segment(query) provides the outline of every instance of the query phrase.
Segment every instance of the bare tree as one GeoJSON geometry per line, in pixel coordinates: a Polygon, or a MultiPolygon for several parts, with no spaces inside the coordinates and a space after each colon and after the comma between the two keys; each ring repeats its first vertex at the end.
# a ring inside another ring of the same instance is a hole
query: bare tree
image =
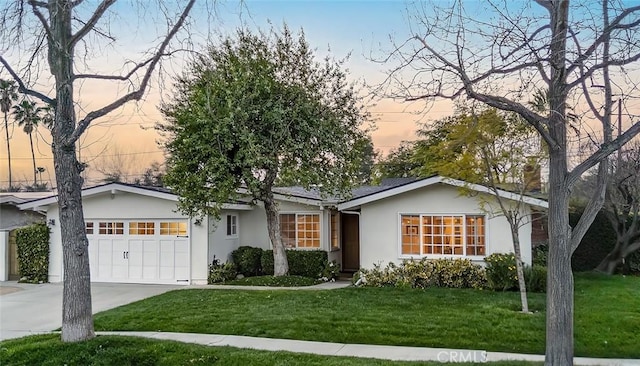
{"type": "Polygon", "coordinates": [[[616,242],[614,247],[595,269],[608,274],[613,274],[618,265],[622,264],[629,255],[636,251],[640,250],[640,143],[636,142],[630,148],[625,150],[619,157],[613,168],[613,172],[607,190],[604,212],[616,233],[616,242]]]}
{"type": "Polygon", "coordinates": [[[637,41],[640,28],[640,5],[626,7],[622,2],[603,0],[598,4],[587,0],[570,4],[569,0],[538,0],[534,2],[454,2],[441,8],[442,3],[428,4],[419,1],[410,12],[416,26],[409,38],[400,44],[395,44],[390,56],[384,61],[396,62],[381,90],[383,94],[411,101],[467,97],[500,109],[518,113],[533,126],[548,147],[549,155],[549,247],[546,338],[546,365],[573,365],[573,276],[571,270],[571,256],[603,204],[607,169],[607,157],[640,132],[640,122],[635,122],[614,140],[612,136],[611,117],[614,94],[639,96],[637,62],[640,58],[640,45],[637,41]],[[568,221],[569,198],[572,187],[584,173],[598,165],[598,187],[579,222],[572,228],[568,221]],[[571,141],[568,105],[579,111],[581,139],[586,137],[600,144],[594,153],[579,161],[570,160],[572,145],[578,141],[571,141]],[[548,90],[549,113],[543,114],[526,104],[525,96],[534,94],[536,89],[548,90]],[[593,135],[599,130],[599,138],[593,135]]]}
{"type": "MultiPolygon", "coordinates": [[[[51,130],[57,189],[63,252],[64,277],[62,332],[62,340],[68,342],[85,340],[94,337],[91,301],[88,243],[85,232],[81,195],[82,179],[80,174],[84,167],[77,159],[75,145],[92,122],[117,109],[127,102],[141,100],[160,60],[172,52],[170,44],[184,25],[189,13],[194,6],[195,0],[186,1],[175,11],[168,3],[158,2],[158,12],[166,17],[166,33],[145,60],[128,64],[123,75],[108,75],[95,73],[90,64],[91,56],[103,51],[90,47],[98,39],[107,41],[111,47],[117,41],[111,33],[110,18],[114,13],[116,0],[102,0],[97,6],[78,0],[12,0],[0,9],[0,39],[2,50],[0,62],[18,85],[19,92],[34,97],[55,108],[54,124],[51,130]],[[87,113],[78,103],[74,89],[86,80],[97,80],[117,83],[127,91],[101,107],[87,113]],[[39,72],[49,74],[54,83],[51,94],[36,89],[39,72]],[[31,54],[27,58],[9,59],[5,51],[20,48],[31,54]],[[46,66],[40,63],[46,56],[46,66]]],[[[143,9],[147,5],[141,2],[143,9]]]]}

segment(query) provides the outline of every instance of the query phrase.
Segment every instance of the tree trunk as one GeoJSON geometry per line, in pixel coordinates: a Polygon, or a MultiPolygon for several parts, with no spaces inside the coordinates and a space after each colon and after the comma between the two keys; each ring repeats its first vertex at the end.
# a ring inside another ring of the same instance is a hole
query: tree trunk
{"type": "Polygon", "coordinates": [[[12,178],[11,154],[10,149],[10,140],[8,128],[8,116],[6,111],[4,114],[4,120],[6,137],[8,164],[8,175],[9,187],[9,191],[13,191],[12,178]]]}
{"type": "Polygon", "coordinates": [[[574,285],[571,267],[571,231],[568,214],[569,210],[569,192],[564,178],[566,173],[566,160],[563,153],[554,152],[550,155],[549,224],[549,243],[546,314],[546,351],[545,366],[560,365],[564,366],[573,365],[573,311],[574,307],[573,294],[574,285]]]}
{"type": "Polygon", "coordinates": [[[280,236],[280,225],[278,208],[274,198],[273,193],[269,192],[267,197],[263,200],[267,219],[268,233],[273,247],[274,265],[274,276],[284,276],[288,274],[289,270],[286,252],[280,236]]]}
{"type": "Polygon", "coordinates": [[[35,157],[34,148],[33,146],[32,133],[29,133],[29,137],[31,150],[33,167],[33,177],[34,175],[33,186],[35,190],[37,183],[37,174],[35,157]]]}
{"type": "Polygon", "coordinates": [[[596,268],[596,271],[602,272],[611,275],[614,273],[618,265],[622,262],[623,256],[622,247],[622,243],[618,240],[613,250],[609,253],[607,255],[600,263],[596,268]]]}
{"type": "Polygon", "coordinates": [[[88,241],[85,232],[81,192],[83,182],[80,174],[83,168],[76,158],[75,143],[69,140],[76,126],[73,95],[73,59],[74,51],[71,39],[71,3],[67,1],[50,2],[50,19],[52,39],[48,41],[48,59],[51,71],[56,83],[56,108],[53,132],[53,152],[58,196],[59,216],[63,253],[64,276],[62,330],[61,338],[63,342],[71,342],[87,340],[95,337],[93,326],[90,275],[88,252],[88,241]]]}
{"type": "Polygon", "coordinates": [[[523,313],[530,313],[528,303],[526,285],[524,274],[524,264],[522,260],[521,248],[519,238],[518,228],[517,223],[510,223],[513,243],[516,265],[517,274],[521,300],[522,310],[523,313]]]}

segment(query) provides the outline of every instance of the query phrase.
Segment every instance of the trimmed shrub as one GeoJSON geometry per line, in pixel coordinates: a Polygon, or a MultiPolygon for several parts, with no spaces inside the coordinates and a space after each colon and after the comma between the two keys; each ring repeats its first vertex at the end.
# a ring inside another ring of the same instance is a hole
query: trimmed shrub
{"type": "Polygon", "coordinates": [[[545,266],[535,265],[531,266],[525,266],[524,271],[525,277],[525,281],[527,288],[527,292],[537,292],[542,293],[546,292],[547,276],[547,269],[545,266]]]}
{"type": "Polygon", "coordinates": [[[220,264],[218,259],[214,259],[212,263],[209,265],[208,284],[224,283],[230,281],[235,280],[237,275],[235,264],[230,262],[220,264]]]}
{"type": "MultiPolygon", "coordinates": [[[[615,246],[616,238],[616,233],[603,211],[599,212],[583,238],[580,244],[575,251],[572,257],[572,269],[577,272],[584,271],[590,271],[596,268],[598,265],[615,246]]],[[[575,227],[583,212],[570,213],[570,223],[572,227],[575,227]]]]}
{"type": "Polygon", "coordinates": [[[485,262],[487,263],[486,270],[487,278],[490,288],[499,291],[506,291],[518,289],[518,282],[515,258],[513,253],[504,254],[496,253],[485,258],[485,262]]]}
{"type": "Polygon", "coordinates": [[[473,288],[480,289],[486,286],[485,269],[467,259],[441,259],[433,260],[423,259],[419,261],[405,260],[399,265],[391,262],[385,267],[375,263],[372,269],[361,269],[354,277],[354,283],[360,283],[365,286],[372,287],[398,287],[421,288],[436,287],[459,288],[473,288]]]}
{"type": "MultiPolygon", "coordinates": [[[[518,291],[519,287],[514,253],[506,254],[493,254],[485,258],[487,264],[486,271],[489,287],[494,290],[499,291],[518,291]]],[[[528,292],[546,292],[547,270],[545,266],[535,264],[531,266],[524,265],[525,282],[528,292]]]]}
{"type": "Polygon", "coordinates": [[[532,253],[532,264],[534,265],[538,265],[546,267],[547,266],[548,250],[548,245],[544,244],[546,245],[540,245],[533,248],[532,253]]]}
{"type": "Polygon", "coordinates": [[[50,231],[46,224],[40,223],[16,230],[16,239],[18,259],[18,265],[20,276],[20,282],[37,283],[41,283],[48,282],[49,252],[49,243],[50,231]]]}
{"type": "MultiPolygon", "coordinates": [[[[286,250],[286,253],[289,266],[289,275],[296,276],[302,276],[316,279],[322,277],[326,264],[328,261],[328,255],[326,251],[318,250],[286,250]]],[[[274,275],[273,250],[264,250],[261,257],[262,270],[265,275],[274,275]]]]}
{"type": "Polygon", "coordinates": [[[242,246],[231,253],[232,260],[236,267],[238,272],[247,277],[256,276],[262,274],[261,258],[263,253],[263,249],[249,246],[242,246]]]}

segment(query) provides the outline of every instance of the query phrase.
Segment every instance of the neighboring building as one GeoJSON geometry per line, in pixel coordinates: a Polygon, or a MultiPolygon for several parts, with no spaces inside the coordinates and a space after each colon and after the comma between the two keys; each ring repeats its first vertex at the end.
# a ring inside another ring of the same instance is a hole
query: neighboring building
{"type": "MultiPolygon", "coordinates": [[[[486,255],[512,251],[510,231],[506,219],[491,212],[496,207],[488,188],[438,176],[418,180],[403,180],[385,181],[382,185],[356,188],[349,199],[322,198],[318,191],[294,187],[278,188],[276,194],[281,216],[281,235],[287,248],[302,250],[318,249],[328,251],[330,260],[338,261],[344,270],[352,271],[378,263],[398,262],[408,258],[467,258],[480,263],[486,255]],[[459,194],[462,186],[476,193],[472,196],[459,194]]],[[[206,284],[209,263],[216,257],[223,262],[230,259],[230,253],[241,245],[270,248],[264,209],[261,204],[251,205],[248,201],[224,204],[219,221],[209,217],[199,219],[186,217],[177,211],[178,196],[165,189],[151,188],[118,183],[111,183],[82,190],[83,204],[88,238],[92,280],[98,282],[164,283],[206,284]]],[[[22,204],[19,208],[45,212],[52,229],[49,281],[56,282],[62,281],[62,252],[58,218],[57,197],[53,196],[22,204]]],[[[527,222],[520,229],[524,262],[531,264],[531,223],[527,222]]],[[[545,209],[548,203],[539,199],[524,196],[523,214],[529,215],[532,208],[545,209]]],[[[501,196],[516,201],[520,196],[501,190],[501,196]]]]}
{"type": "Polygon", "coordinates": [[[44,222],[45,217],[42,213],[31,211],[26,211],[20,210],[17,206],[27,201],[51,195],[51,192],[9,192],[7,193],[0,193],[0,281],[17,280],[19,276],[18,272],[17,253],[17,248],[15,240],[15,230],[38,222],[44,222]]]}

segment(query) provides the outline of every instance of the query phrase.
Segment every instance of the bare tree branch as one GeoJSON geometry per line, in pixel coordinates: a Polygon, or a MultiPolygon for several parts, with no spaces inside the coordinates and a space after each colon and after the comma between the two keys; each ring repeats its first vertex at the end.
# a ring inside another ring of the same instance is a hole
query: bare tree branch
{"type": "Polygon", "coordinates": [[[179,18],[173,26],[161,44],[158,50],[151,60],[138,89],[125,95],[100,109],[88,113],[78,124],[74,131],[65,143],[69,145],[74,144],[87,128],[92,121],[107,114],[123,105],[127,102],[134,100],[140,100],[144,94],[147,85],[157,64],[165,53],[165,50],[172,39],[181,27],[194,4],[196,0],[190,0],[184,9],[179,18]]]}
{"type": "Polygon", "coordinates": [[[46,103],[51,105],[55,105],[55,100],[39,92],[32,89],[27,88],[22,80],[11,67],[8,63],[3,56],[0,55],[0,63],[5,67],[8,72],[18,85],[18,91],[23,94],[25,94],[36,97],[46,103]]]}
{"type": "Polygon", "coordinates": [[[96,9],[92,16],[81,29],[76,32],[71,38],[69,42],[72,47],[75,44],[94,28],[96,24],[109,7],[114,4],[117,0],[104,0],[96,9]]]}
{"type": "MultiPolygon", "coordinates": [[[[152,62],[156,58],[155,54],[154,56],[143,62],[139,63],[125,75],[111,75],[89,74],[78,74],[74,75],[74,79],[93,79],[112,80],[125,81],[127,80],[140,69],[152,62]]],[[[168,52],[162,54],[161,57],[172,56],[176,51],[168,52]]]]}
{"type": "Polygon", "coordinates": [[[39,7],[47,7],[47,4],[39,1],[29,0],[29,4],[30,4],[34,13],[39,20],[43,27],[49,39],[51,36],[51,32],[49,24],[46,18],[38,8],[39,7]]]}

